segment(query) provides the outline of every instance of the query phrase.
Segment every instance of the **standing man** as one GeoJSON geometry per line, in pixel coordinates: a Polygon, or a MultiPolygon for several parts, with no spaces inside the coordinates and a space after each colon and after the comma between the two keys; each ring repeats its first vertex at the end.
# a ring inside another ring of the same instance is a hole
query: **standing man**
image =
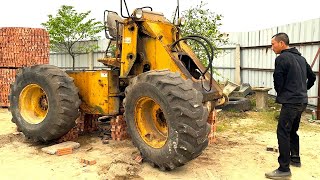
{"type": "Polygon", "coordinates": [[[274,88],[277,93],[276,102],[283,105],[282,106],[277,128],[277,135],[279,150],[279,155],[278,160],[279,164],[279,168],[269,173],[264,174],[266,177],[272,179],[286,178],[291,176],[289,165],[300,167],[301,163],[299,153],[299,137],[297,133],[299,126],[301,115],[306,108],[308,100],[307,97],[307,92],[314,84],[316,77],[306,60],[296,48],[289,47],[289,36],[285,33],[278,33],[272,37],[271,43],[273,52],[280,55],[275,60],[275,68],[273,76],[274,80],[274,88]]]}

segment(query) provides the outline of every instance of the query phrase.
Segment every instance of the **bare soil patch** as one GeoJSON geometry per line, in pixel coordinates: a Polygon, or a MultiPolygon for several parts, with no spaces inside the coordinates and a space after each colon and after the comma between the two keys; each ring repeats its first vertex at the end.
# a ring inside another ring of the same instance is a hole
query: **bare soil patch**
{"type": "MultiPolygon", "coordinates": [[[[219,112],[218,125],[217,142],[208,146],[202,155],[182,167],[170,172],[163,172],[147,163],[140,164],[132,159],[140,152],[132,144],[130,140],[120,141],[112,141],[108,144],[103,144],[97,133],[83,135],[79,137],[78,142],[82,145],[72,154],[63,156],[49,155],[40,150],[47,145],[33,143],[24,138],[23,134],[16,133],[16,126],[11,121],[11,114],[5,109],[0,109],[0,179],[95,179],[197,179],[235,179],[239,180],[256,179],[265,179],[264,173],[276,169],[278,165],[277,161],[278,153],[266,151],[267,144],[277,146],[276,132],[276,121],[272,112],[260,112],[250,111],[245,113],[225,112],[219,112]],[[94,159],[98,162],[94,165],[85,165],[80,163],[80,158],[94,159]]],[[[291,179],[302,180],[309,180],[320,179],[320,173],[319,168],[320,160],[319,156],[320,152],[320,125],[308,122],[309,114],[304,114],[299,133],[301,144],[301,150],[302,168],[291,167],[293,175],[291,179]]]]}

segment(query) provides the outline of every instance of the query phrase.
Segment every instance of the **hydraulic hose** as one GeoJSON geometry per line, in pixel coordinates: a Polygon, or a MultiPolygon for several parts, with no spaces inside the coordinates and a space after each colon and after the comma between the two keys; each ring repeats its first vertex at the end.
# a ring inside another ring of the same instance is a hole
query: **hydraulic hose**
{"type": "Polygon", "coordinates": [[[171,46],[172,50],[180,41],[185,40],[193,40],[197,42],[202,46],[203,46],[207,56],[209,63],[205,70],[203,72],[200,70],[199,69],[201,76],[205,78],[205,74],[210,70],[210,89],[208,90],[204,88],[203,84],[202,83],[202,88],[206,90],[207,92],[211,91],[212,85],[212,81],[213,79],[212,74],[213,70],[212,63],[214,55],[214,49],[210,41],[206,38],[202,36],[198,35],[191,35],[179,39],[172,44],[171,46]],[[210,51],[209,53],[207,46],[205,46],[204,42],[199,39],[205,40],[204,41],[209,45],[210,51]]]}
{"type": "Polygon", "coordinates": [[[190,37],[199,38],[205,41],[206,41],[210,48],[210,52],[211,50],[210,55],[211,55],[210,57],[208,66],[204,72],[203,71],[204,75],[208,70],[211,65],[211,69],[212,67],[212,63],[214,56],[214,49],[210,41],[206,38],[202,36],[198,35],[189,35],[191,36],[187,36],[185,37],[190,37]]]}

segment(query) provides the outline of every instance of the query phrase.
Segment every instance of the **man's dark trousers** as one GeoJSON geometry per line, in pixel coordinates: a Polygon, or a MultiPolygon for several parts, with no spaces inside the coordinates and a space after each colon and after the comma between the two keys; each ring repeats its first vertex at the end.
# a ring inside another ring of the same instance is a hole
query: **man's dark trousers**
{"type": "Polygon", "coordinates": [[[279,148],[279,152],[280,154],[278,158],[278,161],[280,165],[279,170],[285,172],[290,171],[289,166],[290,162],[290,158],[291,160],[296,162],[300,162],[299,151],[299,137],[297,133],[299,126],[302,112],[305,110],[307,105],[302,103],[298,103],[300,104],[282,104],[282,106],[278,123],[277,131],[277,135],[279,148]]]}

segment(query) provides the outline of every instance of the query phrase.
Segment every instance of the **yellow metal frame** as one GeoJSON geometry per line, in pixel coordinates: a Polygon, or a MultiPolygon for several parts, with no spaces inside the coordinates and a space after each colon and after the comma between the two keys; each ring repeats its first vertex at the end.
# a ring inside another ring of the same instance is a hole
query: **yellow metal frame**
{"type": "MultiPolygon", "coordinates": [[[[196,83],[199,84],[205,83],[209,85],[210,74],[207,71],[205,80],[202,80],[194,78],[186,67],[186,65],[178,58],[182,54],[191,59],[197,68],[203,72],[205,69],[201,62],[189,46],[185,42],[181,42],[172,49],[171,45],[177,40],[181,38],[180,33],[178,28],[163,17],[164,14],[147,11],[143,11],[143,18],[135,20],[131,18],[126,19],[123,24],[122,48],[121,51],[121,69],[120,78],[125,78],[138,75],[144,72],[145,65],[151,68],[147,70],[160,70],[167,69],[173,72],[179,72],[184,79],[190,79],[196,83]],[[131,53],[133,58],[128,58],[131,53]],[[137,33],[139,27],[139,38],[137,33]],[[136,24],[140,24],[138,28],[136,24]],[[138,57],[140,61],[136,61],[138,57]]],[[[212,79],[212,90],[208,96],[210,100],[215,101],[216,105],[225,103],[222,89],[214,79],[212,79]]]]}
{"type": "Polygon", "coordinates": [[[79,91],[80,98],[82,101],[80,108],[85,112],[89,114],[113,115],[117,115],[119,112],[119,107],[120,103],[119,96],[119,71],[103,70],[97,71],[82,71],[76,72],[78,71],[67,72],[69,76],[73,77],[75,85],[78,87],[79,91]]]}
{"type": "Polygon", "coordinates": [[[127,77],[136,59],[137,55],[137,42],[138,28],[136,24],[131,22],[128,22],[126,26],[124,26],[123,32],[122,45],[121,64],[121,68],[120,77],[127,77]]]}
{"type": "MultiPolygon", "coordinates": [[[[155,17],[158,15],[153,15],[151,20],[145,19],[142,23],[142,29],[147,33],[150,38],[146,38],[142,41],[137,40],[137,32],[138,28],[135,23],[134,23],[128,19],[124,24],[123,28],[124,28],[122,40],[121,61],[121,70],[120,77],[124,78],[128,76],[133,67],[137,54],[137,50],[143,54],[145,59],[144,63],[148,63],[151,67],[151,70],[169,69],[174,72],[180,72],[185,79],[185,72],[182,72],[177,64],[178,63],[172,60],[177,58],[177,55],[173,55],[170,49],[169,45],[173,43],[177,39],[173,38],[178,31],[176,27],[165,20],[164,17],[155,17]],[[134,59],[127,58],[131,56],[130,55],[134,55],[134,59]]],[[[143,66],[139,66],[134,68],[134,74],[138,74],[143,73],[143,66]]],[[[147,17],[151,16],[150,13],[147,17]]],[[[145,14],[144,18],[147,16],[145,14]]]]}

